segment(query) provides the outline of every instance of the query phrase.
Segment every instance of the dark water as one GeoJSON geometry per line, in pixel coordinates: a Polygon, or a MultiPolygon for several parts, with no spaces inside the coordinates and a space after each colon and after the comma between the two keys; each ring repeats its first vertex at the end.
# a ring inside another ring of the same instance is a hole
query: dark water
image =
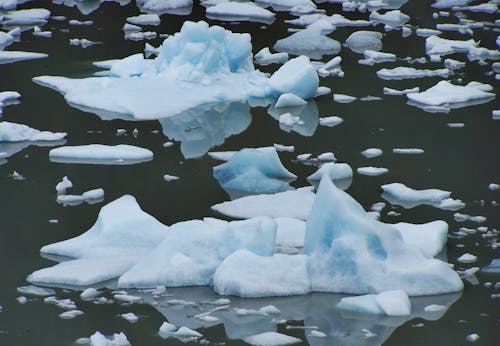
{"type": "MultiPolygon", "coordinates": [[[[382,200],[380,185],[393,182],[402,182],[414,188],[439,188],[453,192],[452,197],[461,199],[468,205],[460,212],[488,217],[484,225],[496,229],[500,219],[498,209],[490,204],[494,200],[500,201],[500,192],[487,190],[488,183],[500,182],[499,168],[500,122],[491,119],[491,109],[498,109],[498,101],[453,110],[448,114],[431,114],[406,104],[405,97],[382,95],[383,86],[400,89],[418,86],[424,90],[438,82],[436,78],[401,81],[384,81],[376,77],[375,70],[403,65],[401,61],[370,67],[356,64],[360,57],[344,48],[341,53],[345,78],[325,77],[320,82],[335,91],[360,97],[371,95],[383,97],[383,101],[334,104],[330,93],[310,103],[304,116],[310,126],[308,136],[281,131],[277,122],[261,107],[251,109],[245,105],[232,105],[228,114],[207,110],[191,119],[177,118],[163,121],[133,122],[122,120],[104,121],[94,114],[69,107],[59,93],[32,83],[31,78],[40,75],[87,76],[96,71],[90,62],[123,57],[142,50],[145,43],[124,40],[121,28],[127,17],[140,13],[134,4],[103,3],[97,10],[84,17],[77,9],[42,1],[34,1],[21,7],[43,7],[70,19],[93,20],[94,26],[69,26],[67,22],[50,21],[46,28],[53,31],[54,38],[33,37],[29,31],[8,50],[23,50],[49,53],[50,58],[0,65],[0,90],[16,90],[22,94],[21,104],[4,108],[3,120],[26,124],[37,129],[68,132],[68,145],[96,143],[137,145],[153,150],[154,161],[130,166],[111,166],[50,163],[47,147],[32,145],[19,151],[0,166],[0,305],[0,345],[67,345],[98,330],[108,335],[123,330],[133,345],[173,345],[182,343],[173,339],[163,340],[156,333],[163,320],[178,324],[207,307],[186,308],[146,304],[127,306],[116,304],[97,305],[79,300],[79,292],[57,289],[57,297],[70,297],[85,314],[73,320],[61,320],[58,316],[61,311],[37,298],[23,305],[18,304],[16,288],[26,284],[25,278],[34,270],[54,264],[39,255],[40,246],[79,235],[91,227],[102,204],[64,207],[56,203],[55,185],[65,174],[74,182],[76,194],[101,186],[106,191],[105,204],[126,193],[135,196],[143,209],[166,224],[207,216],[221,217],[210,210],[211,205],[229,199],[210,174],[216,162],[207,156],[190,160],[190,154],[198,153],[208,145],[189,141],[189,129],[200,131],[217,150],[236,150],[279,143],[296,146],[296,153],[280,153],[284,165],[300,177],[292,184],[297,187],[307,185],[305,178],[316,169],[293,162],[296,154],[333,151],[337,158],[353,167],[370,166],[388,167],[389,172],[376,178],[356,174],[348,192],[366,208],[382,200]],[[317,117],[339,115],[346,121],[335,128],[317,126],[317,117]],[[104,43],[85,49],[69,45],[68,38],[84,38],[104,43]],[[425,149],[424,155],[396,155],[391,152],[396,147],[425,149]],[[373,159],[365,159],[359,152],[369,147],[384,149],[384,155],[373,159]],[[225,138],[223,127],[236,121],[241,133],[225,138]],[[134,311],[141,319],[132,325],[116,315],[134,311]],[[163,182],[163,174],[177,175],[182,179],[169,183],[163,182]],[[163,131],[176,141],[173,147],[165,148],[161,145],[168,140],[163,131]],[[27,179],[18,181],[8,176],[15,170],[27,179]],[[449,122],[464,122],[465,128],[448,128],[449,122]],[[115,136],[118,128],[127,129],[129,136],[115,136]],[[135,127],[140,131],[137,139],[130,134],[135,127]],[[60,223],[50,224],[48,219],[58,219],[60,223]]],[[[287,321],[277,321],[277,330],[317,345],[453,345],[468,344],[464,337],[472,332],[480,335],[477,345],[496,345],[500,339],[498,299],[491,298],[495,288],[482,287],[484,283],[500,281],[498,276],[479,273],[475,284],[466,281],[463,294],[412,299],[414,313],[409,320],[341,315],[334,307],[340,296],[321,294],[275,299],[232,299],[232,307],[258,308],[268,304],[277,306],[287,321]],[[287,325],[315,325],[331,336],[326,340],[307,337],[303,329],[286,329],[287,325]],[[445,313],[432,316],[421,313],[429,303],[450,306],[445,313]],[[377,337],[363,338],[362,329],[369,329],[377,337]]],[[[211,342],[224,342],[230,345],[244,344],[240,337],[272,329],[271,318],[247,317],[239,320],[223,312],[217,317],[225,323],[197,329],[211,342]]],[[[406,210],[394,205],[382,213],[381,221],[421,223],[441,218],[450,224],[450,233],[475,224],[454,222],[453,212],[422,206],[406,210]],[[392,209],[402,214],[396,217],[385,214],[392,209]]],[[[455,262],[462,253],[469,252],[478,256],[477,266],[483,267],[499,255],[479,233],[462,239],[448,238],[447,255],[457,270],[472,266],[455,262]]],[[[283,20],[289,16],[280,12],[275,23],[264,28],[258,23],[227,23],[212,21],[233,31],[251,33],[255,52],[287,35],[283,20]]],[[[414,36],[403,39],[399,30],[384,34],[384,51],[415,58],[425,56],[424,39],[414,36]]],[[[427,28],[435,27],[429,1],[409,1],[401,10],[411,16],[411,25],[427,28]]],[[[204,10],[196,4],[189,16],[164,15],[156,32],[174,34],[185,20],[204,19],[204,10]]],[[[168,290],[174,298],[203,302],[217,299],[209,287],[168,290]]],[[[490,83],[499,91],[492,76],[484,76],[491,67],[468,63],[466,68],[453,77],[490,83]]],[[[486,47],[493,49],[497,31],[476,29],[473,38],[486,47]]],[[[339,28],[331,37],[343,42],[355,28],[339,28]]],[[[322,5],[330,13],[340,13],[339,5],[322,5]]],[[[492,20],[492,16],[476,14],[470,18],[492,20]]],[[[441,64],[429,63],[415,67],[438,68],[441,64]]],[[[359,13],[346,13],[349,18],[366,18],[359,13]]],[[[447,38],[462,38],[457,34],[449,33],[447,38]]],[[[150,42],[156,47],[161,41],[157,39],[150,42]]]]}

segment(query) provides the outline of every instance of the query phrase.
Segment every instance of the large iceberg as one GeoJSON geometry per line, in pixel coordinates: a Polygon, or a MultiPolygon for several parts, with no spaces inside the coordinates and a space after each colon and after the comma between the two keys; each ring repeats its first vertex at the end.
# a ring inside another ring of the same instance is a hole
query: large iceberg
{"type": "Polygon", "coordinates": [[[302,84],[306,80],[317,80],[316,72],[309,62],[301,58],[293,59],[281,67],[286,71],[300,67],[303,72],[298,79],[288,78],[284,79],[281,73],[269,79],[267,75],[255,69],[253,65],[252,48],[250,35],[233,33],[218,26],[209,26],[205,21],[195,22],[186,21],[182,27],[180,32],[165,39],[155,59],[145,59],[140,53],[110,63],[108,76],[71,79],[63,77],[43,76],[34,78],[35,82],[55,89],[62,93],[70,105],[80,108],[95,109],[106,112],[124,114],[139,119],[157,119],[172,116],[202,105],[258,99],[279,97],[284,91],[293,93],[302,98],[312,98],[318,88],[316,83],[302,84]],[[288,83],[283,90],[283,82],[288,83]]]}
{"type": "Polygon", "coordinates": [[[213,174],[221,186],[227,191],[240,191],[244,193],[253,193],[253,194],[282,192],[290,189],[289,181],[296,179],[296,176],[287,170],[282,164],[274,147],[267,147],[254,149],[249,148],[243,149],[236,153],[226,162],[218,166],[214,167],[213,174]]]}
{"type": "Polygon", "coordinates": [[[404,242],[400,233],[394,228],[368,217],[362,206],[346,193],[336,187],[328,178],[324,177],[321,181],[312,209],[311,214],[307,221],[304,249],[304,253],[309,256],[309,272],[312,291],[359,294],[376,293],[388,290],[400,289],[413,296],[437,294],[460,291],[464,285],[458,275],[445,263],[436,259],[429,259],[417,248],[404,242]]]}

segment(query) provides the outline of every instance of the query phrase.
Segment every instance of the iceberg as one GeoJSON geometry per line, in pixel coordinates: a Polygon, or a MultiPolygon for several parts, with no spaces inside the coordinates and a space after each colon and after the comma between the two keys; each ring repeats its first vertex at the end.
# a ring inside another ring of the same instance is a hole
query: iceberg
{"type": "Polygon", "coordinates": [[[415,190],[401,183],[393,183],[382,185],[383,192],[382,197],[394,205],[400,205],[407,209],[410,209],[417,206],[425,204],[434,206],[438,208],[445,209],[454,210],[462,208],[465,205],[459,200],[454,200],[450,198],[451,192],[438,189],[433,189],[415,190]],[[447,208],[448,203],[455,205],[459,208],[447,208]]]}
{"type": "Polygon", "coordinates": [[[351,167],[345,163],[341,163],[329,162],[324,164],[314,173],[307,177],[307,180],[312,183],[318,184],[324,175],[328,176],[335,184],[345,190],[350,186],[352,180],[353,172],[351,167]],[[342,182],[343,180],[348,180],[347,185],[342,182]]]}
{"type": "Polygon", "coordinates": [[[208,7],[206,11],[207,17],[213,19],[218,19],[226,21],[240,21],[244,20],[248,21],[261,22],[269,24],[274,21],[275,14],[268,10],[258,6],[251,2],[223,2],[214,6],[208,7]]]}
{"type": "Polygon", "coordinates": [[[44,86],[50,87],[62,93],[70,105],[79,108],[97,110],[110,113],[118,113],[137,119],[158,119],[173,116],[203,105],[253,100],[268,98],[274,99],[286,91],[303,98],[314,98],[317,88],[317,74],[304,58],[300,57],[287,62],[271,78],[254,68],[250,35],[233,33],[218,26],[209,26],[205,21],[195,22],[186,21],[179,32],[165,39],[156,58],[148,60],[137,54],[110,63],[110,69],[105,76],[78,79],[50,76],[35,77],[34,81],[44,86]],[[299,78],[290,77],[284,73],[300,67],[299,78]]]}
{"type": "Polygon", "coordinates": [[[40,131],[23,124],[18,124],[5,121],[1,121],[0,124],[0,142],[10,142],[33,141],[56,141],[61,140],[65,138],[67,134],[65,133],[55,133],[48,131],[40,131]]]}
{"type": "Polygon", "coordinates": [[[280,64],[284,63],[288,61],[289,57],[288,53],[271,53],[269,47],[264,47],[266,48],[261,49],[254,57],[256,61],[259,65],[264,65],[262,66],[273,64],[280,64]]]}
{"type": "Polygon", "coordinates": [[[477,82],[471,82],[464,86],[456,85],[452,84],[448,81],[441,81],[432,87],[420,93],[411,93],[406,95],[412,105],[415,105],[419,107],[434,106],[443,106],[451,108],[458,108],[470,105],[484,103],[488,102],[495,98],[495,94],[491,92],[493,89],[490,85],[477,82]]]}
{"type": "Polygon", "coordinates": [[[239,249],[246,249],[258,255],[269,256],[273,253],[276,234],[276,224],[271,218],[258,218],[247,220],[230,222],[208,218],[203,220],[193,220],[179,223],[172,225],[161,243],[152,251],[119,278],[118,286],[123,288],[134,287],[142,287],[149,288],[161,285],[172,287],[184,286],[207,285],[211,284],[213,275],[220,263],[232,253],[239,249]]]}
{"type": "Polygon", "coordinates": [[[349,36],[345,41],[345,45],[350,48],[353,52],[358,53],[363,53],[367,50],[374,51],[380,51],[382,48],[382,34],[378,32],[372,31],[356,31],[349,36]]]}
{"type": "Polygon", "coordinates": [[[187,15],[191,13],[191,8],[193,4],[193,0],[170,0],[166,1],[162,0],[137,0],[136,2],[138,6],[142,12],[151,13],[161,14],[165,13],[183,15],[187,15]]]}
{"type": "Polygon", "coordinates": [[[403,290],[410,296],[448,293],[462,290],[463,284],[457,273],[452,270],[447,264],[439,260],[427,258],[417,247],[404,243],[400,233],[394,228],[370,218],[359,204],[350,196],[336,187],[329,178],[324,177],[321,181],[309,218],[307,219],[304,252],[309,258],[309,275],[312,291],[358,294],[378,293],[389,290],[403,290]]]}
{"type": "Polygon", "coordinates": [[[49,54],[32,52],[18,51],[0,51],[0,64],[5,64],[12,63],[20,61],[36,59],[47,58],[49,54]]]}
{"type": "Polygon", "coordinates": [[[297,177],[286,169],[282,164],[274,147],[253,149],[249,148],[243,149],[236,153],[226,162],[213,168],[213,176],[226,191],[235,191],[253,194],[282,192],[291,189],[288,182],[296,179],[297,177]]]}
{"type": "Polygon", "coordinates": [[[50,150],[49,157],[52,162],[69,163],[103,164],[132,164],[144,162],[152,160],[153,154],[150,150],[135,146],[127,145],[119,145],[113,146],[97,144],[89,144],[91,145],[71,146],[66,146],[60,147],[50,150]]]}
{"type": "Polygon", "coordinates": [[[385,68],[377,71],[377,76],[382,79],[387,80],[395,80],[412,79],[430,77],[436,77],[447,78],[451,72],[447,68],[441,69],[432,70],[426,69],[417,69],[410,67],[395,67],[397,68],[389,69],[385,68]]]}
{"type": "Polygon", "coordinates": [[[277,52],[285,52],[296,55],[305,55],[314,59],[319,59],[324,55],[334,55],[340,52],[341,46],[339,42],[324,35],[321,29],[312,27],[312,28],[303,29],[285,38],[278,40],[273,47],[277,52]]]}

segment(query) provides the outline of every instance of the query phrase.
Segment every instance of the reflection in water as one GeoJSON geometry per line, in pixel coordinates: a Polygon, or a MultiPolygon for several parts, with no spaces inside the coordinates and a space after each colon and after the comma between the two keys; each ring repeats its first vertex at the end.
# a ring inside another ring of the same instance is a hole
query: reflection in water
{"type": "Polygon", "coordinates": [[[218,307],[212,303],[221,297],[217,295],[208,287],[191,287],[185,288],[168,290],[168,296],[157,299],[149,294],[143,295],[144,302],[153,306],[164,315],[168,322],[180,326],[186,326],[193,329],[204,327],[210,327],[222,322],[228,339],[241,339],[255,334],[277,330],[277,324],[284,321],[303,321],[303,326],[308,343],[312,345],[381,345],[401,325],[414,318],[421,318],[432,321],[440,319],[451,305],[460,297],[461,293],[411,298],[412,312],[410,316],[400,317],[375,316],[371,315],[348,314],[336,308],[336,305],[344,295],[334,294],[311,294],[300,296],[273,298],[251,299],[231,297],[231,303],[227,308],[216,311],[218,307]],[[257,310],[267,305],[274,305],[281,313],[277,314],[260,314],[252,313],[245,315],[238,314],[235,309],[257,310]],[[205,312],[210,312],[206,315],[215,316],[219,321],[213,322],[204,321],[196,317],[205,312]],[[319,338],[309,335],[309,331],[316,328],[328,336],[324,338],[319,338]],[[433,304],[445,306],[442,310],[425,312],[424,307],[433,304]]]}
{"type": "Polygon", "coordinates": [[[293,126],[290,130],[295,132],[303,136],[308,137],[312,136],[315,132],[319,122],[319,114],[317,105],[315,99],[310,99],[305,106],[293,107],[277,108],[273,105],[268,108],[267,113],[273,117],[274,119],[279,120],[280,115],[287,113],[290,113],[292,116],[299,117],[303,124],[293,126]]]}
{"type": "Polygon", "coordinates": [[[70,7],[77,7],[82,14],[87,15],[93,12],[99,8],[102,3],[108,1],[112,1],[116,2],[120,4],[120,6],[124,6],[130,3],[130,0],[87,0],[83,1],[75,0],[53,0],[53,3],[60,5],[64,5],[70,7]]]}
{"type": "Polygon", "coordinates": [[[455,109],[487,103],[495,99],[495,96],[491,96],[491,97],[474,100],[469,101],[465,102],[461,102],[451,103],[439,106],[431,106],[427,104],[420,103],[412,100],[408,100],[407,104],[412,106],[416,106],[426,112],[431,113],[448,113],[451,109],[455,109]]]}
{"type": "Polygon", "coordinates": [[[6,159],[23,150],[31,145],[35,145],[41,147],[48,147],[64,145],[67,141],[65,139],[57,141],[32,141],[10,142],[0,142],[0,165],[4,164],[8,161],[6,159]]]}
{"type": "Polygon", "coordinates": [[[247,129],[251,122],[250,107],[247,103],[235,102],[237,103],[224,103],[201,106],[175,116],[161,119],[159,120],[165,134],[169,139],[181,142],[181,152],[186,159],[200,157],[207,153],[212,147],[223,144],[226,138],[242,132],[247,129]]]}

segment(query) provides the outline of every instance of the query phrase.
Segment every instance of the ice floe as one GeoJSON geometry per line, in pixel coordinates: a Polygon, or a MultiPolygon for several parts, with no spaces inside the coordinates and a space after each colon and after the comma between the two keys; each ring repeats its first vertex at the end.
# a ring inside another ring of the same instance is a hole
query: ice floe
{"type": "Polygon", "coordinates": [[[243,20],[270,23],[274,20],[275,14],[267,9],[258,6],[251,2],[223,2],[214,6],[208,7],[206,10],[207,17],[213,19],[219,19],[227,21],[234,20],[241,21],[243,20]]]}
{"type": "Polygon", "coordinates": [[[289,57],[288,53],[285,52],[281,53],[271,53],[268,47],[264,47],[266,48],[261,49],[254,57],[256,61],[259,65],[263,65],[263,66],[271,64],[280,64],[284,63],[288,61],[289,57]]]}
{"type": "Polygon", "coordinates": [[[342,298],[340,302],[336,305],[339,309],[351,311],[356,313],[395,316],[408,316],[411,312],[411,303],[406,293],[401,290],[394,290],[392,291],[384,291],[378,294],[371,294],[359,296],[342,298]]]}
{"type": "Polygon", "coordinates": [[[400,205],[407,209],[424,204],[432,205],[438,208],[452,210],[457,210],[463,208],[465,205],[461,200],[455,200],[450,198],[451,192],[437,189],[433,189],[415,190],[401,183],[390,183],[392,184],[381,185],[384,192],[381,196],[392,204],[400,205]]]}
{"type": "Polygon", "coordinates": [[[273,346],[290,345],[302,342],[302,340],[294,337],[289,336],[285,334],[274,332],[268,332],[264,333],[250,336],[244,339],[245,342],[251,345],[258,346],[273,346]]]}
{"type": "Polygon", "coordinates": [[[372,31],[356,31],[347,38],[345,42],[346,46],[350,48],[354,52],[359,53],[363,53],[367,50],[374,51],[380,51],[382,48],[382,34],[378,32],[372,31]]]}
{"type": "Polygon", "coordinates": [[[361,154],[367,158],[372,158],[380,156],[384,153],[383,152],[381,149],[377,148],[368,148],[361,152],[361,154]]]}
{"type": "Polygon", "coordinates": [[[0,64],[14,63],[15,62],[26,60],[39,59],[48,57],[48,54],[42,53],[29,52],[21,51],[0,51],[0,64]]]}
{"type": "Polygon", "coordinates": [[[371,176],[376,176],[384,174],[388,172],[389,171],[388,169],[383,167],[378,167],[368,166],[366,167],[361,167],[357,168],[357,171],[359,174],[371,176]]]}
{"type": "Polygon", "coordinates": [[[434,70],[424,69],[416,69],[412,67],[395,67],[397,68],[389,69],[385,68],[377,71],[377,76],[385,80],[394,80],[411,79],[429,77],[436,77],[447,78],[451,72],[447,69],[438,69],[434,70]]]}
{"type": "Polygon", "coordinates": [[[69,163],[103,164],[132,164],[144,162],[152,160],[153,154],[150,150],[135,146],[127,145],[119,145],[113,146],[97,144],[89,144],[91,145],[71,146],[65,146],[52,149],[49,153],[50,160],[54,162],[69,163]]]}
{"type": "Polygon", "coordinates": [[[490,85],[477,82],[471,82],[464,86],[452,84],[448,81],[441,81],[432,87],[422,92],[416,93],[410,93],[406,95],[412,104],[424,109],[425,111],[429,107],[461,108],[460,107],[488,102],[495,98],[495,94],[491,92],[493,89],[490,85]]]}
{"type": "Polygon", "coordinates": [[[273,47],[277,52],[285,52],[296,55],[305,55],[315,59],[319,59],[324,55],[332,55],[336,54],[341,50],[341,46],[339,42],[326,36],[320,29],[312,27],[312,28],[303,29],[285,38],[278,40],[273,47]]]}
{"type": "Polygon", "coordinates": [[[158,56],[154,59],[146,59],[137,54],[111,63],[110,76],[92,77],[81,79],[48,76],[36,77],[33,81],[60,91],[71,105],[98,113],[122,114],[141,119],[153,119],[169,117],[203,105],[270,97],[276,98],[283,93],[291,92],[304,99],[314,97],[318,87],[318,75],[306,57],[300,57],[290,60],[269,78],[264,74],[254,69],[252,61],[252,47],[249,34],[236,34],[217,26],[209,27],[206,22],[192,22],[186,21],[180,32],[167,38],[162,45],[158,56]],[[289,71],[295,72],[290,76],[289,71]]]}
{"type": "Polygon", "coordinates": [[[39,141],[57,141],[65,138],[67,134],[62,132],[60,133],[55,133],[48,131],[40,131],[23,124],[18,124],[5,121],[1,121],[0,124],[0,142],[13,142],[30,141],[34,142],[39,141]]]}

